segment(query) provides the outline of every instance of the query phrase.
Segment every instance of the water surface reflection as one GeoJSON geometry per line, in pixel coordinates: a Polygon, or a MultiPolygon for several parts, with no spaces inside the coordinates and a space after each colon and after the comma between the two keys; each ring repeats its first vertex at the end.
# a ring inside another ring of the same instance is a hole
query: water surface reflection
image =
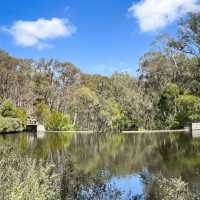
{"type": "Polygon", "coordinates": [[[39,159],[61,160],[63,154],[69,155],[77,169],[96,176],[106,177],[106,187],[114,188],[121,192],[121,199],[127,199],[127,196],[134,195],[140,195],[145,192],[145,186],[143,178],[143,173],[156,176],[162,174],[167,177],[181,177],[190,184],[193,189],[199,190],[200,186],[200,139],[191,139],[183,134],[182,133],[174,134],[173,133],[167,134],[82,134],[52,133],[54,132],[43,135],[41,135],[26,133],[15,135],[4,135],[0,137],[0,142],[3,143],[9,141],[20,151],[22,155],[25,153],[31,157],[35,157],[39,159]]]}

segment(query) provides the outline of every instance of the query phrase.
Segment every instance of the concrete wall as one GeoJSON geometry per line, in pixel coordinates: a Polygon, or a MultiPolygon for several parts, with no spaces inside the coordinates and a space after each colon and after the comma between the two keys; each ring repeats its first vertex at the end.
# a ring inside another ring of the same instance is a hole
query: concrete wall
{"type": "Polygon", "coordinates": [[[192,123],[191,127],[192,131],[192,137],[195,138],[200,138],[200,122],[194,122],[196,123],[192,123]]]}
{"type": "Polygon", "coordinates": [[[38,124],[37,127],[37,132],[45,132],[46,130],[44,126],[45,125],[38,124]]]}

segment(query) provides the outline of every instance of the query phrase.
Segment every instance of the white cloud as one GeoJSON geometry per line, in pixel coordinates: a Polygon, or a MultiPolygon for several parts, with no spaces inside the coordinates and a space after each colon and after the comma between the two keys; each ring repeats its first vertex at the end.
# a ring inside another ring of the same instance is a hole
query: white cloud
{"type": "Polygon", "coordinates": [[[12,35],[17,45],[24,47],[36,47],[39,49],[48,48],[46,47],[51,47],[51,45],[45,42],[49,41],[48,40],[57,38],[62,37],[68,37],[75,33],[76,29],[69,21],[68,19],[53,18],[49,20],[47,19],[40,18],[35,21],[25,21],[19,20],[21,21],[17,21],[9,28],[2,28],[6,31],[12,35]]]}
{"type": "Polygon", "coordinates": [[[173,22],[182,16],[189,12],[195,12],[200,10],[200,5],[198,4],[198,0],[141,0],[141,1],[137,3],[132,5],[128,10],[131,15],[137,19],[139,24],[140,28],[143,32],[154,31],[158,29],[163,28],[169,24],[173,22]]]}

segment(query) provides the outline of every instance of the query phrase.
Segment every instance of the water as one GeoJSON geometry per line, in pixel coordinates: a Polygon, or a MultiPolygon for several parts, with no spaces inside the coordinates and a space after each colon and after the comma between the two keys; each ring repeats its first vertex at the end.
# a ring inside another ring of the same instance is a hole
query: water
{"type": "MultiPolygon", "coordinates": [[[[36,134],[24,133],[19,134],[5,135],[0,135],[0,144],[8,142],[12,143],[14,147],[20,151],[22,156],[25,152],[31,157],[35,157],[38,159],[52,159],[57,160],[62,159],[62,154],[67,154],[72,161],[76,169],[92,175],[95,177],[104,177],[106,188],[120,192],[120,199],[126,199],[130,196],[141,195],[146,192],[146,187],[144,179],[144,176],[149,175],[153,175],[157,176],[161,174],[166,177],[182,177],[184,181],[188,182],[193,190],[200,190],[200,139],[192,139],[186,136],[182,133],[174,134],[173,133],[167,134],[91,134],[79,134],[57,133],[36,134]]],[[[82,184],[84,185],[84,180],[82,184]]]]}

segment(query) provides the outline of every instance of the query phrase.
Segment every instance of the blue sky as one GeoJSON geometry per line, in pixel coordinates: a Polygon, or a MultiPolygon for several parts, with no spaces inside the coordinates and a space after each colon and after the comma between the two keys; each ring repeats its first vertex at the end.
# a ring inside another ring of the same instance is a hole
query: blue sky
{"type": "Polygon", "coordinates": [[[1,2],[0,23],[0,47],[14,56],[22,58],[56,58],[72,62],[84,72],[108,75],[115,71],[126,71],[135,74],[138,67],[139,58],[150,48],[150,44],[157,34],[164,33],[174,34],[176,30],[176,25],[179,18],[189,11],[195,11],[199,9],[198,0],[170,0],[166,1],[150,0],[139,1],[129,0],[51,0],[7,0],[1,2]]]}

